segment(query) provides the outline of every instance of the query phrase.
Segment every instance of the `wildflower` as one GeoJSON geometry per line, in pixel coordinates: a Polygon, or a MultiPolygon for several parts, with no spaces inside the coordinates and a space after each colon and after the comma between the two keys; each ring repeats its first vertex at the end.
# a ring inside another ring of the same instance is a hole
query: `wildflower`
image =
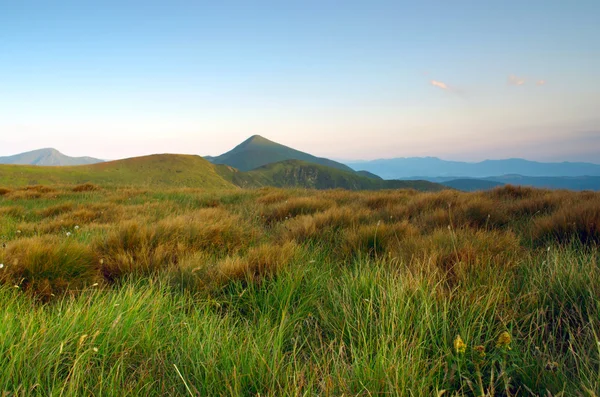
{"type": "Polygon", "coordinates": [[[480,358],[484,358],[486,355],[485,351],[485,347],[482,345],[477,345],[479,346],[475,346],[474,349],[478,354],[480,358]]]}
{"type": "Polygon", "coordinates": [[[93,349],[91,349],[95,352],[98,352],[98,348],[97,347],[93,347],[93,349]]]}
{"type": "Polygon", "coordinates": [[[71,236],[71,232],[66,232],[66,236],[68,237],[71,236]]]}
{"type": "Polygon", "coordinates": [[[511,336],[506,330],[499,335],[497,342],[496,347],[503,347],[508,349],[509,350],[511,349],[510,344],[512,340],[511,336]]]}
{"type": "Polygon", "coordinates": [[[73,228],[76,230],[80,229],[79,228],[79,226],[77,225],[73,228]]]}
{"type": "Polygon", "coordinates": [[[4,264],[2,263],[0,263],[0,269],[4,268],[4,264]]]}
{"type": "Polygon", "coordinates": [[[464,354],[466,350],[466,345],[462,339],[460,335],[457,335],[454,341],[454,348],[457,354],[464,354]]]}

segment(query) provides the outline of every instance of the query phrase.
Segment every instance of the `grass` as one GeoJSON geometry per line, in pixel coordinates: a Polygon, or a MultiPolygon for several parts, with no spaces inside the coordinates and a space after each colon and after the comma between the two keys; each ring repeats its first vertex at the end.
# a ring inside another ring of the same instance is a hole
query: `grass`
{"type": "Polygon", "coordinates": [[[72,184],[29,187],[7,186],[0,190],[0,317],[0,392],[7,396],[150,395],[253,395],[568,396],[596,396],[600,394],[600,327],[599,194],[506,187],[483,193],[395,191],[362,192],[264,188],[255,190],[170,188],[72,184]]]}
{"type": "MultiPolygon", "coordinates": [[[[283,161],[247,172],[240,171],[227,165],[213,164],[199,156],[171,154],[158,154],[87,165],[59,167],[46,167],[19,165],[0,165],[0,186],[10,186],[29,187],[28,191],[13,194],[20,194],[22,198],[36,198],[43,194],[38,189],[43,186],[68,185],[74,192],[90,192],[103,186],[119,187],[132,186],[149,189],[195,188],[219,190],[240,188],[254,188],[266,186],[326,189],[342,188],[355,190],[364,189],[372,190],[410,188],[425,191],[438,191],[446,188],[441,185],[425,181],[386,181],[359,175],[344,165],[325,159],[313,158],[316,163],[310,163],[294,160],[283,161]]],[[[1,188],[0,197],[10,193],[11,189],[1,188]]],[[[259,155],[258,161],[265,160],[259,155]]]]}

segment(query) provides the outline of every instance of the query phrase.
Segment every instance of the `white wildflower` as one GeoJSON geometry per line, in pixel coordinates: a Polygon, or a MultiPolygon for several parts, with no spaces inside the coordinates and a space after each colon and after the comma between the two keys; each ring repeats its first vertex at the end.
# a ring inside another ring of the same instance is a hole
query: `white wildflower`
{"type": "Polygon", "coordinates": [[[4,264],[2,263],[0,263],[0,269],[4,268],[4,264]]]}
{"type": "Polygon", "coordinates": [[[66,236],[68,237],[71,236],[71,232],[66,232],[66,236]]]}
{"type": "Polygon", "coordinates": [[[73,228],[76,230],[80,229],[79,228],[79,226],[77,225],[73,228]]]}

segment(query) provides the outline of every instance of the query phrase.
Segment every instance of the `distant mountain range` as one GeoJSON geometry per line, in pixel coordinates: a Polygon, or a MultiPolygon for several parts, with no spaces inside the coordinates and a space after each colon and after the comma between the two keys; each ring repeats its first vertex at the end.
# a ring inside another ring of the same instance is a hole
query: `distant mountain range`
{"type": "Polygon", "coordinates": [[[578,191],[588,190],[595,191],[600,191],[600,176],[558,177],[533,177],[518,175],[504,175],[484,178],[462,178],[448,177],[426,178],[415,178],[419,180],[424,179],[433,182],[438,183],[451,188],[464,191],[472,191],[487,190],[508,184],[522,186],[551,189],[564,189],[578,191]]]}
{"type": "Polygon", "coordinates": [[[444,177],[465,178],[481,178],[506,175],[519,175],[535,177],[566,177],[589,176],[600,176],[600,164],[583,163],[575,162],[549,163],[538,162],[521,159],[489,160],[475,163],[442,160],[435,157],[414,157],[412,158],[400,158],[384,159],[361,162],[347,162],[346,164],[355,170],[366,170],[385,179],[428,178],[444,177]]]}
{"type": "Polygon", "coordinates": [[[90,157],[73,157],[67,156],[52,148],[45,148],[10,156],[0,157],[0,164],[13,164],[28,165],[51,166],[66,166],[91,164],[103,162],[103,160],[90,157]]]}
{"type": "Polygon", "coordinates": [[[432,157],[418,158],[400,158],[349,163],[345,165],[329,159],[314,156],[274,142],[258,135],[254,135],[226,153],[215,157],[206,157],[169,154],[160,154],[107,162],[89,157],[69,157],[53,149],[42,149],[7,157],[0,157],[0,167],[0,185],[20,185],[66,183],[84,183],[181,186],[213,188],[234,187],[258,187],[267,186],[324,189],[338,188],[362,190],[409,188],[432,191],[448,188],[466,191],[488,190],[507,184],[556,189],[585,190],[600,190],[600,165],[588,163],[542,163],[520,159],[488,160],[477,163],[447,161],[432,157]],[[35,167],[31,165],[64,166],[55,168],[35,167]]]}
{"type": "Polygon", "coordinates": [[[265,165],[288,160],[299,160],[334,168],[354,173],[353,169],[343,164],[324,158],[317,157],[277,143],[258,135],[254,135],[237,146],[230,151],[216,157],[206,156],[205,158],[215,164],[225,164],[233,167],[241,171],[249,171],[265,165]]]}

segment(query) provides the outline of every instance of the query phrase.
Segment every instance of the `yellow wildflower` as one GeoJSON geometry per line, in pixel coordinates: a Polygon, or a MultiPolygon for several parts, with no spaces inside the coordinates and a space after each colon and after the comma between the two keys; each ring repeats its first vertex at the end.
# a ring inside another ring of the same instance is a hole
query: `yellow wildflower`
{"type": "Polygon", "coordinates": [[[456,352],[456,353],[461,354],[465,353],[467,345],[466,347],[466,345],[462,339],[460,335],[457,335],[454,341],[454,348],[456,352]]]}
{"type": "Polygon", "coordinates": [[[497,342],[496,347],[502,347],[506,348],[510,350],[511,349],[510,344],[512,340],[511,336],[506,330],[499,335],[497,342]]]}

